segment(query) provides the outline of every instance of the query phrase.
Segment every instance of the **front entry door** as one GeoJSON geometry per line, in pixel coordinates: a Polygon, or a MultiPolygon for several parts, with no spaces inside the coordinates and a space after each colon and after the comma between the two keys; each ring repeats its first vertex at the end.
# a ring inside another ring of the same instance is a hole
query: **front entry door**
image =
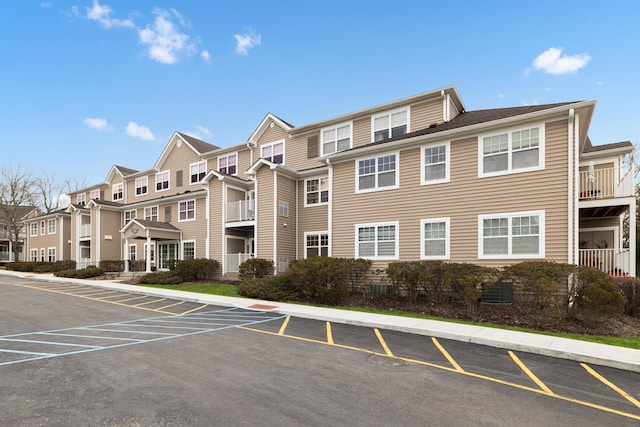
{"type": "Polygon", "coordinates": [[[158,245],[158,251],[159,255],[158,260],[158,269],[169,269],[168,260],[173,260],[177,259],[178,248],[177,243],[163,243],[158,245]]]}

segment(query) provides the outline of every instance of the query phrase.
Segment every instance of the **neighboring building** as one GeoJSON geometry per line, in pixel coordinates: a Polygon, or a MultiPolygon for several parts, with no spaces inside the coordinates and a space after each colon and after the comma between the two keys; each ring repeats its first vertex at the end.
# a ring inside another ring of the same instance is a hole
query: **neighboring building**
{"type": "Polygon", "coordinates": [[[25,260],[25,244],[26,232],[24,226],[24,221],[30,217],[38,214],[38,209],[33,206],[4,206],[0,208],[0,264],[16,261],[21,261],[25,260]],[[14,228],[18,227],[18,239],[16,246],[14,228]]]}
{"type": "MultiPolygon", "coordinates": [[[[596,101],[583,101],[485,110],[467,111],[455,87],[450,86],[303,126],[296,127],[268,113],[246,142],[222,149],[176,131],[152,168],[141,172],[114,165],[104,183],[71,193],[71,256],[81,266],[113,259],[145,259],[147,270],[165,268],[169,259],[212,258],[221,262],[223,274],[235,274],[241,262],[253,256],[273,260],[278,272],[284,271],[293,260],[316,255],[373,259],[375,268],[383,268],[389,261],[431,259],[499,266],[526,260],[539,259],[592,265],[612,274],[636,274],[635,245],[625,245],[624,217],[635,218],[633,166],[625,162],[634,148],[629,142],[592,146],[587,134],[596,101]]],[[[631,221],[627,240],[635,242],[635,221],[631,221]]]]}
{"type": "Polygon", "coordinates": [[[63,209],[54,211],[50,213],[36,216],[25,220],[25,231],[27,239],[26,252],[26,260],[30,261],[47,262],[52,262],[72,259],[71,254],[71,215],[63,209]]]}

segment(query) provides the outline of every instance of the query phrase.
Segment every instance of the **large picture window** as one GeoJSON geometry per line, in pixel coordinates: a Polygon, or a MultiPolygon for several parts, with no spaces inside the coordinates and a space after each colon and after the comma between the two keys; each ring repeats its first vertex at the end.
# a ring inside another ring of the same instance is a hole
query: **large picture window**
{"type": "Polygon", "coordinates": [[[357,192],[375,191],[384,189],[397,188],[398,182],[397,154],[388,154],[382,156],[356,160],[356,186],[357,192]]]}
{"type": "Polygon", "coordinates": [[[479,258],[486,259],[515,258],[544,258],[544,223],[545,215],[544,211],[531,211],[505,214],[479,215],[479,258]]]}
{"type": "Polygon", "coordinates": [[[356,258],[393,260],[398,259],[399,255],[398,222],[390,222],[388,223],[357,224],[355,228],[356,232],[356,258]]]}
{"type": "Polygon", "coordinates": [[[544,124],[538,126],[524,129],[511,130],[498,134],[479,136],[479,156],[480,160],[479,171],[479,176],[488,176],[542,169],[544,168],[544,124]]]}

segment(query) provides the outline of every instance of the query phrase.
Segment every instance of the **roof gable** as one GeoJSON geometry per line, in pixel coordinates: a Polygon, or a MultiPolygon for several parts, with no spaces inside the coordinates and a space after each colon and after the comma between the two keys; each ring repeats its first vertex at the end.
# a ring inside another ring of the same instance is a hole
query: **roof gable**
{"type": "Polygon", "coordinates": [[[205,153],[218,149],[219,147],[210,144],[193,137],[180,132],[174,132],[154,166],[154,170],[158,171],[162,169],[163,165],[166,161],[172,151],[176,147],[181,147],[183,143],[194,152],[199,158],[205,153]]]}
{"type": "Polygon", "coordinates": [[[285,132],[288,132],[295,127],[271,113],[268,113],[263,119],[258,126],[251,135],[247,141],[255,146],[262,135],[267,129],[273,125],[277,125],[281,127],[285,132]]]}

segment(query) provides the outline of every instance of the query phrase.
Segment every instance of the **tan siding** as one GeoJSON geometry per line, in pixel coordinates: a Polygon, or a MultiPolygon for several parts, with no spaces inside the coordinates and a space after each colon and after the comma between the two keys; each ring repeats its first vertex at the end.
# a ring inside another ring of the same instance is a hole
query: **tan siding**
{"type": "Polygon", "coordinates": [[[410,123],[410,132],[429,127],[432,124],[443,122],[442,99],[434,99],[422,103],[411,106],[410,123]]]}
{"type": "MultiPolygon", "coordinates": [[[[257,145],[258,145],[258,149],[261,145],[273,143],[277,141],[282,140],[287,138],[287,133],[284,129],[277,125],[272,126],[274,127],[267,127],[263,134],[259,137],[257,145]]],[[[260,155],[258,151],[258,156],[260,155]]]]}
{"type": "MultiPolygon", "coordinates": [[[[122,259],[122,249],[120,243],[121,242],[119,230],[121,225],[121,213],[116,211],[110,211],[102,209],[99,214],[100,216],[100,230],[95,237],[100,245],[100,260],[118,260],[122,259]],[[109,241],[106,236],[112,236],[109,241]]],[[[92,257],[96,257],[92,252],[92,257]]],[[[93,247],[91,251],[95,252],[93,247]]]]}
{"type": "Polygon", "coordinates": [[[299,180],[298,191],[298,258],[304,258],[305,254],[305,246],[304,233],[307,232],[328,231],[328,205],[310,206],[304,208],[305,188],[305,180],[299,180]]]}
{"type": "Polygon", "coordinates": [[[223,263],[223,232],[224,218],[223,193],[223,183],[217,179],[212,179],[209,186],[210,194],[210,252],[209,257],[223,263]]]}
{"type": "MultiPolygon", "coordinates": [[[[308,159],[307,140],[309,136],[316,135],[320,138],[319,133],[305,134],[301,136],[296,136],[286,140],[285,145],[286,154],[285,155],[285,163],[288,168],[296,170],[300,170],[313,168],[323,165],[315,158],[308,159]]],[[[318,152],[321,153],[320,140],[319,138],[319,145],[318,152]]]]}
{"type": "Polygon", "coordinates": [[[353,140],[352,144],[354,148],[368,144],[372,142],[371,118],[368,116],[365,118],[358,119],[353,121],[353,140]]]}
{"type": "MultiPolygon", "coordinates": [[[[195,199],[195,220],[179,222],[179,202],[177,201],[172,204],[172,221],[171,223],[182,231],[182,240],[196,240],[196,258],[204,258],[206,254],[205,244],[206,242],[206,197],[200,197],[195,199]]],[[[165,205],[161,205],[161,211],[164,212],[165,205]]]]}
{"type": "Polygon", "coordinates": [[[289,203],[288,213],[288,217],[278,216],[277,225],[278,230],[277,241],[277,258],[286,257],[290,262],[296,259],[296,212],[297,208],[296,201],[296,181],[279,173],[277,179],[277,185],[278,201],[285,201],[289,203]],[[283,226],[286,222],[287,226],[283,226]]]}
{"type": "MultiPolygon", "coordinates": [[[[155,191],[155,182],[153,187],[150,188],[150,193],[156,197],[161,195],[172,194],[199,187],[198,184],[190,185],[190,174],[189,167],[191,163],[200,162],[199,156],[190,148],[188,144],[183,143],[180,147],[174,145],[166,159],[162,165],[160,171],[170,170],[170,183],[169,190],[158,192],[155,191]],[[176,171],[183,170],[182,187],[176,186],[176,171]]],[[[207,167],[211,167],[208,161],[207,167]]],[[[154,180],[155,181],[155,173],[154,180]]]]}
{"type": "MultiPolygon", "coordinates": [[[[147,194],[140,195],[136,195],[135,182],[135,178],[128,179],[126,183],[127,189],[127,203],[135,203],[145,201],[157,197],[155,193],[155,173],[150,173],[152,174],[147,175],[147,194]]],[[[139,178],[145,177],[143,176],[137,177],[139,178]]]]}
{"type": "Polygon", "coordinates": [[[262,167],[258,170],[257,177],[257,232],[256,245],[257,257],[273,260],[274,253],[273,247],[274,202],[274,172],[268,168],[262,167]]]}

